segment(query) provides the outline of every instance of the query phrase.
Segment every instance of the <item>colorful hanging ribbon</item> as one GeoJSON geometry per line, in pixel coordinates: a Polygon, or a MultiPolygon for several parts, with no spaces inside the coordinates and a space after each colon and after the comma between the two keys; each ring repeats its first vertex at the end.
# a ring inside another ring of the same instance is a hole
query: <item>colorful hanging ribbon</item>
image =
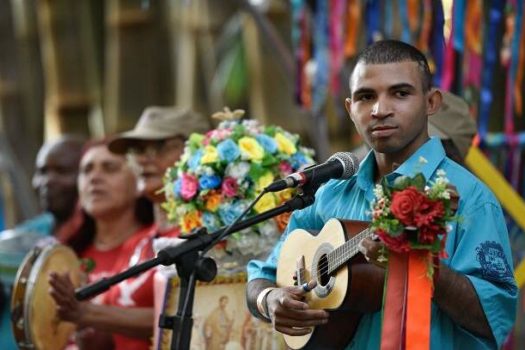
{"type": "Polygon", "coordinates": [[[370,0],[366,2],[365,15],[365,19],[367,31],[367,45],[371,44],[375,41],[382,36],[380,30],[381,16],[380,5],[379,0],[370,0]]]}
{"type": "Polygon", "coordinates": [[[348,0],[347,6],[346,27],[346,35],[344,53],[345,51],[345,57],[351,57],[355,55],[357,50],[357,40],[361,23],[361,4],[360,0],[348,0]]]}
{"type": "Polygon", "coordinates": [[[520,33],[516,41],[519,43],[519,49],[515,50],[519,53],[514,57],[519,57],[517,58],[514,88],[514,103],[516,115],[520,117],[522,116],[523,107],[522,92],[522,86],[524,74],[525,64],[525,21],[522,20],[525,15],[525,8],[522,1],[518,1],[517,19],[516,24],[517,28],[520,33]]]}
{"type": "Polygon", "coordinates": [[[300,43],[302,52],[301,53],[301,64],[302,68],[301,73],[302,88],[300,92],[301,94],[301,98],[304,107],[311,108],[312,104],[312,78],[308,71],[307,67],[311,60],[311,50],[312,52],[311,43],[312,40],[311,35],[311,24],[310,13],[304,5],[300,20],[302,34],[300,43]]]}
{"type": "Polygon", "coordinates": [[[386,278],[384,292],[384,301],[382,319],[381,350],[399,350],[404,348],[404,341],[405,335],[404,331],[406,311],[407,278],[408,262],[408,255],[391,251],[389,254],[386,278]]]}
{"type": "Polygon", "coordinates": [[[330,13],[329,28],[330,65],[330,84],[332,92],[337,95],[340,89],[340,81],[339,77],[343,66],[344,57],[343,34],[343,24],[345,0],[331,0],[329,8],[330,13]]]}
{"type": "Polygon", "coordinates": [[[480,94],[480,102],[478,124],[479,135],[482,143],[488,131],[488,125],[490,113],[490,109],[493,98],[492,90],[494,69],[497,61],[497,52],[498,39],[497,35],[503,18],[503,8],[505,3],[501,1],[494,1],[489,3],[489,14],[488,12],[489,22],[486,31],[486,35],[484,39],[484,45],[483,64],[481,85],[480,94]]]}
{"type": "Polygon", "coordinates": [[[312,107],[314,114],[319,114],[325,102],[328,95],[329,79],[329,39],[328,35],[329,31],[329,0],[317,0],[314,18],[314,31],[314,58],[316,65],[313,86],[312,107]]]}
{"type": "Polygon", "coordinates": [[[383,31],[385,35],[386,38],[392,38],[394,35],[394,19],[395,21],[393,14],[393,5],[394,5],[392,1],[386,1],[384,4],[384,22],[383,20],[384,26],[383,31]]]}
{"type": "Polygon", "coordinates": [[[295,95],[297,103],[304,106],[304,102],[301,97],[301,93],[304,84],[303,79],[303,74],[304,69],[303,62],[303,48],[301,44],[302,29],[301,24],[301,20],[303,12],[303,6],[304,8],[303,0],[291,0],[291,7],[292,23],[291,32],[292,46],[295,54],[296,70],[296,78],[295,95]]]}
{"type": "Polygon", "coordinates": [[[401,41],[408,43],[411,43],[411,35],[409,19],[408,11],[408,7],[407,0],[398,0],[399,4],[398,8],[400,19],[402,32],[401,30],[401,41]]]}
{"type": "Polygon", "coordinates": [[[453,44],[455,49],[460,52],[463,52],[464,48],[464,27],[466,3],[465,0],[455,0],[453,3],[453,28],[454,26],[453,44]]]}
{"type": "Polygon", "coordinates": [[[430,349],[431,307],[431,302],[433,291],[433,285],[432,280],[428,275],[428,266],[433,263],[432,255],[429,251],[423,250],[414,250],[409,253],[408,270],[407,306],[406,327],[406,350],[430,349]]]}
{"type": "Polygon", "coordinates": [[[452,6],[452,23],[450,36],[448,40],[447,44],[445,48],[445,58],[440,87],[446,91],[450,91],[453,83],[455,70],[456,53],[454,42],[457,29],[456,28],[456,22],[455,17],[457,14],[456,7],[460,1],[455,1],[452,6]]]}
{"type": "Polygon", "coordinates": [[[441,86],[441,78],[443,67],[443,62],[445,46],[443,30],[444,22],[444,17],[443,8],[441,2],[437,2],[433,9],[433,24],[432,37],[431,54],[433,59],[434,65],[434,69],[433,82],[434,86],[441,86]]]}
{"type": "Polygon", "coordinates": [[[397,253],[391,250],[389,253],[382,319],[381,350],[422,350],[430,348],[431,303],[433,288],[432,280],[428,275],[428,264],[433,263],[432,254],[426,250],[414,250],[407,253],[397,253]]]}
{"type": "Polygon", "coordinates": [[[466,40],[465,49],[465,59],[468,63],[466,66],[466,72],[463,83],[465,87],[473,86],[477,89],[479,89],[481,82],[482,56],[482,32],[483,5],[480,0],[475,0],[467,2],[467,12],[470,15],[465,18],[465,36],[466,40]]]}
{"type": "Polygon", "coordinates": [[[417,30],[419,20],[420,16],[419,8],[420,6],[420,0],[407,0],[408,10],[408,19],[410,31],[413,33],[417,30]]]}
{"type": "Polygon", "coordinates": [[[432,19],[432,5],[431,0],[423,0],[423,6],[421,26],[420,34],[418,40],[417,46],[423,53],[427,53],[429,51],[428,46],[429,48],[429,41],[432,25],[431,27],[432,19]]]}

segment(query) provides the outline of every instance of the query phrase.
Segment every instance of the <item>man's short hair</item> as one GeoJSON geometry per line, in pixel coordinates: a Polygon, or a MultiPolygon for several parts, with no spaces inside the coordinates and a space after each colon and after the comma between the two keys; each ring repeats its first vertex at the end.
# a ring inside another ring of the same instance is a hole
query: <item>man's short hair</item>
{"type": "Polygon", "coordinates": [[[372,64],[382,64],[395,63],[409,61],[416,62],[420,69],[422,77],[423,91],[429,91],[431,87],[432,74],[431,74],[428,62],[423,53],[413,46],[403,42],[395,40],[381,40],[383,41],[378,41],[364,49],[357,57],[357,63],[372,64]]]}

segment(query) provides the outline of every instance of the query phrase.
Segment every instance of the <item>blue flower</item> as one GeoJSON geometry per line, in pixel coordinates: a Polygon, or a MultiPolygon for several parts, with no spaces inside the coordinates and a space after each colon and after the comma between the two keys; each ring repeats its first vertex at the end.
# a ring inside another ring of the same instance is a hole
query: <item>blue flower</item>
{"type": "Polygon", "coordinates": [[[203,149],[200,149],[195,152],[195,154],[189,159],[188,164],[189,168],[191,171],[195,171],[200,164],[201,159],[203,154],[203,149]]]}
{"type": "Polygon", "coordinates": [[[220,228],[220,223],[218,219],[215,214],[205,211],[202,216],[202,221],[204,225],[209,231],[209,233],[215,231],[220,228]]]}
{"type": "Polygon", "coordinates": [[[181,190],[181,186],[182,184],[181,179],[177,179],[173,184],[173,193],[176,197],[180,197],[181,190]]]}
{"type": "Polygon", "coordinates": [[[235,219],[242,213],[243,209],[244,208],[240,205],[226,204],[220,207],[218,211],[220,217],[222,221],[225,225],[229,225],[234,222],[235,219]]]}
{"type": "Polygon", "coordinates": [[[276,141],[271,137],[265,134],[258,134],[260,135],[256,135],[256,140],[261,144],[265,151],[266,151],[271,154],[277,152],[278,148],[276,141]]]}
{"type": "Polygon", "coordinates": [[[295,170],[299,169],[305,165],[309,164],[309,162],[305,155],[301,152],[295,152],[291,157],[290,162],[292,166],[295,170]]]}
{"type": "Polygon", "coordinates": [[[201,189],[205,190],[210,189],[214,189],[219,187],[221,183],[221,179],[219,176],[215,175],[203,175],[199,180],[199,185],[201,189]]]}
{"type": "Polygon", "coordinates": [[[219,154],[220,159],[228,162],[232,162],[236,160],[240,155],[240,151],[238,146],[233,140],[229,139],[223,141],[217,145],[217,149],[219,154]]]}

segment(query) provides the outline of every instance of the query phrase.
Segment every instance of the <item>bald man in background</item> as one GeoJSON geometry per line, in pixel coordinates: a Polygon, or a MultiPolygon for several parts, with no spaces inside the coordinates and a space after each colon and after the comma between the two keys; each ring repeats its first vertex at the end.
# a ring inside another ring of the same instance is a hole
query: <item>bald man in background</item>
{"type": "Polygon", "coordinates": [[[65,135],[57,139],[44,143],[37,154],[32,185],[37,195],[41,211],[41,214],[18,225],[14,228],[0,232],[0,268],[3,272],[0,276],[0,349],[5,350],[18,349],[13,338],[10,321],[10,307],[9,302],[17,268],[21,264],[24,257],[34,246],[48,240],[56,240],[62,243],[66,243],[82,224],[82,216],[77,207],[78,196],[77,187],[78,168],[84,142],[83,137],[72,135],[65,135]]]}

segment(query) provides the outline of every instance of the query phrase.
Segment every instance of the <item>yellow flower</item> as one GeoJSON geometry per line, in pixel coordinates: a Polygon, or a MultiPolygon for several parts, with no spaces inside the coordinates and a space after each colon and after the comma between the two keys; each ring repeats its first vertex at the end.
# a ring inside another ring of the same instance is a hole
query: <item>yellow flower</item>
{"type": "Polygon", "coordinates": [[[181,218],[180,223],[181,228],[184,233],[190,233],[192,229],[202,226],[201,217],[201,213],[197,211],[192,211],[187,213],[181,218]]]}
{"type": "Polygon", "coordinates": [[[261,161],[264,155],[264,150],[261,145],[257,141],[257,140],[251,137],[241,137],[238,142],[241,153],[249,159],[257,161],[261,161]]]}
{"type": "Polygon", "coordinates": [[[274,208],[276,206],[276,202],[275,197],[272,193],[267,193],[255,204],[254,209],[257,213],[261,213],[274,208]]]}
{"type": "Polygon", "coordinates": [[[220,194],[215,193],[211,193],[206,197],[206,201],[205,205],[206,209],[212,212],[216,212],[221,202],[221,198],[220,194]]]}
{"type": "Polygon", "coordinates": [[[290,199],[292,196],[294,192],[294,190],[290,188],[289,188],[287,189],[286,189],[276,193],[277,198],[278,196],[279,202],[280,203],[281,203],[290,199]]]}
{"type": "Polygon", "coordinates": [[[289,155],[296,154],[297,150],[294,144],[285,136],[281,133],[277,133],[274,137],[275,141],[277,142],[278,148],[280,151],[285,153],[289,155]]]}
{"type": "Polygon", "coordinates": [[[217,149],[213,146],[207,145],[204,149],[204,153],[201,159],[201,164],[206,164],[213,163],[218,161],[219,157],[217,149]]]}
{"type": "Polygon", "coordinates": [[[257,180],[256,187],[256,191],[259,192],[269,185],[274,181],[274,175],[269,171],[267,172],[257,180]]]}

